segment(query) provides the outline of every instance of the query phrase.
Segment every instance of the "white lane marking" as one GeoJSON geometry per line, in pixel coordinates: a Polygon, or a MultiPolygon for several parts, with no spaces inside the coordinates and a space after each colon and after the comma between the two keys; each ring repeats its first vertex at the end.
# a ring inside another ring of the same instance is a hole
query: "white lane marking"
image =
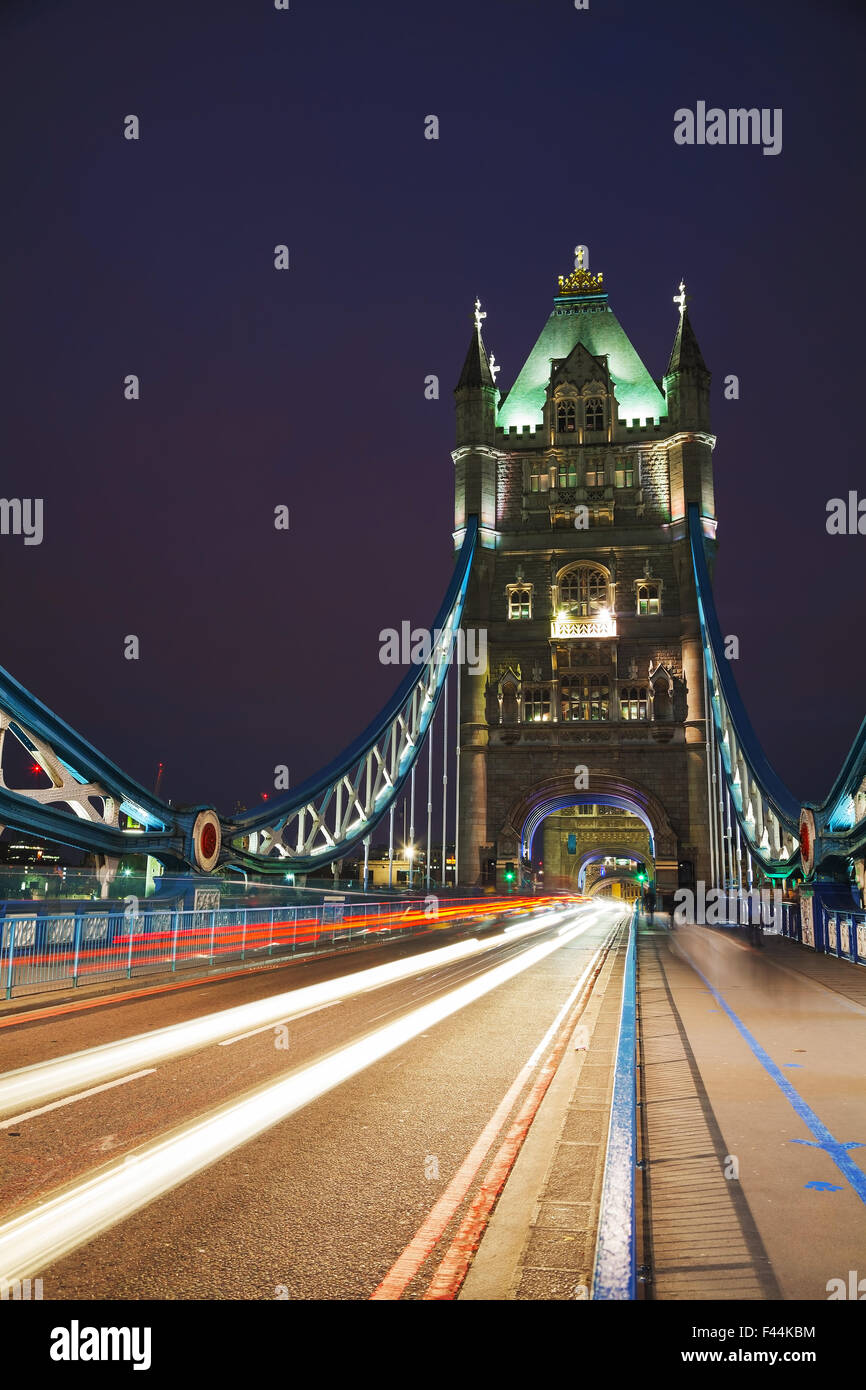
{"type": "MultiPolygon", "coordinates": [[[[480,940],[473,938],[427,952],[421,961],[415,956],[343,975],[334,980],[300,987],[260,1001],[222,1010],[188,1021],[12,1071],[0,1077],[0,1114],[15,1109],[20,1105],[47,1102],[88,1083],[95,1084],[129,1073],[130,1069],[193,1051],[253,1027],[263,1027],[287,1016],[287,1009],[293,1016],[319,1004],[376,989],[420,974],[434,966],[491,952],[505,937],[480,940]]],[[[549,913],[521,931],[529,937],[547,925],[549,913]]]]}
{"type": "Polygon", "coordinates": [[[58,1108],[66,1106],[83,1099],[154,1073],[157,1068],[149,1068],[89,1089],[38,1108],[20,1114],[0,1122],[0,1129],[7,1129],[16,1124],[36,1117],[58,1108]]]}
{"type": "Polygon", "coordinates": [[[329,1003],[306,1010],[301,1013],[291,1015],[267,1025],[219,1042],[218,1046],[227,1046],[254,1036],[271,1031],[289,1022],[294,1022],[299,1019],[335,1006],[342,1003],[342,1000],[336,1000],[329,1003]]]}

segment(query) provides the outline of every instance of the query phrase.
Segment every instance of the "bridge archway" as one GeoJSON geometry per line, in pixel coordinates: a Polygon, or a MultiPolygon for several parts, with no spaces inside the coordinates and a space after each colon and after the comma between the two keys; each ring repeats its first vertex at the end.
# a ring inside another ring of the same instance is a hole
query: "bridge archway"
{"type": "Polygon", "coordinates": [[[539,825],[552,812],[580,805],[593,804],[616,806],[637,816],[648,829],[652,853],[656,856],[675,857],[677,838],[663,805],[655,794],[637,782],[603,774],[591,773],[589,779],[590,785],[585,789],[575,789],[573,773],[568,773],[538,783],[511,805],[504,829],[505,835],[516,837],[522,855],[531,857],[534,837],[539,825]]]}
{"type": "MultiPolygon", "coordinates": [[[[532,860],[535,835],[543,821],[554,812],[582,805],[592,804],[616,807],[636,816],[648,830],[651,857],[658,877],[658,859],[676,865],[678,841],[662,801],[643,784],[610,774],[590,772],[587,789],[576,789],[572,770],[536,784],[512,803],[500,836],[499,860],[506,860],[518,854],[524,864],[532,860]]],[[[641,850],[637,855],[646,863],[646,854],[641,850]]],[[[627,857],[622,849],[617,849],[617,857],[627,857]]]]}
{"type": "Polygon", "coordinates": [[[579,891],[583,891],[587,868],[590,864],[606,858],[634,860],[650,871],[653,862],[644,849],[631,845],[603,845],[585,851],[576,861],[576,875],[579,891]]]}

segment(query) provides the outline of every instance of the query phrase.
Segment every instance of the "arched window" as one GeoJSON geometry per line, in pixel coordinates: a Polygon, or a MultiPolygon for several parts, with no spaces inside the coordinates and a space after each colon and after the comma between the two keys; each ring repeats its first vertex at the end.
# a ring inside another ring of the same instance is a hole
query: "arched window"
{"type": "Polygon", "coordinates": [[[607,576],[599,567],[583,565],[568,571],[562,578],[559,585],[560,597],[563,606],[579,616],[593,616],[609,606],[609,596],[607,576]]]}
{"type": "Polygon", "coordinates": [[[621,719],[626,720],[636,720],[647,721],[649,716],[648,693],[646,687],[636,687],[623,687],[620,692],[620,701],[621,719]]]}
{"type": "Polygon", "coordinates": [[[527,587],[509,588],[509,607],[508,616],[510,620],[529,619],[531,615],[531,589],[527,587]]]}
{"type": "Polygon", "coordinates": [[[604,430],[604,402],[602,398],[590,397],[585,401],[585,424],[588,431],[604,430]]]}
{"type": "Polygon", "coordinates": [[[637,613],[642,616],[653,615],[658,615],[660,611],[660,592],[658,583],[646,583],[638,586],[637,597],[637,613]]]}
{"type": "Polygon", "coordinates": [[[569,461],[560,461],[558,468],[559,470],[559,480],[558,484],[560,489],[571,488],[576,487],[577,481],[576,463],[573,459],[569,461]]]}
{"type": "Polygon", "coordinates": [[[558,433],[573,433],[576,429],[576,419],[575,402],[568,400],[561,400],[557,402],[556,413],[556,429],[558,433]]]}
{"type": "Polygon", "coordinates": [[[609,719],[609,681],[607,675],[586,673],[579,675],[566,677],[562,680],[560,698],[561,714],[563,721],[600,721],[609,719]]]}

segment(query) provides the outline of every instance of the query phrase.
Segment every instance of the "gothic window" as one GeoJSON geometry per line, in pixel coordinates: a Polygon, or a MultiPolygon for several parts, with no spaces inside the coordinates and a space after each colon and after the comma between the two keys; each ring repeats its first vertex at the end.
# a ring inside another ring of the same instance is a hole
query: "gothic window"
{"type": "Polygon", "coordinates": [[[531,586],[508,586],[508,618],[512,620],[527,619],[531,618],[532,596],[531,586]]]}
{"type": "Polygon", "coordinates": [[[532,471],[530,475],[530,492],[535,493],[546,493],[551,487],[555,485],[556,471],[554,467],[534,461],[532,465],[532,471]]]}
{"type": "Polygon", "coordinates": [[[560,698],[561,716],[564,721],[600,721],[609,719],[609,680],[607,675],[599,673],[583,673],[579,675],[565,677],[562,681],[560,698]]]}
{"type": "Polygon", "coordinates": [[[559,585],[560,598],[563,605],[578,616],[591,616],[597,614],[600,610],[609,607],[607,575],[599,568],[588,565],[581,565],[567,572],[562,578],[559,585]]]}
{"type": "Polygon", "coordinates": [[[587,466],[586,473],[586,487],[604,486],[604,468],[603,463],[599,460],[590,460],[587,466]]]}
{"type": "Polygon", "coordinates": [[[574,461],[559,462],[559,487],[562,489],[576,487],[577,481],[576,465],[574,461]]]}
{"type": "Polygon", "coordinates": [[[626,720],[635,720],[646,721],[649,717],[648,693],[646,687],[632,687],[622,687],[620,694],[620,703],[621,719],[626,720]]]}
{"type": "Polygon", "coordinates": [[[585,401],[585,422],[587,431],[604,430],[604,403],[602,398],[590,397],[585,401]]]}
{"type": "Polygon", "coordinates": [[[558,433],[573,433],[576,429],[576,414],[574,401],[561,400],[557,403],[556,412],[556,428],[558,433]]]}
{"type": "Polygon", "coordinates": [[[524,691],[524,721],[529,722],[548,722],[550,718],[550,692],[548,687],[530,687],[524,691]]]}
{"type": "Polygon", "coordinates": [[[660,585],[656,582],[646,582],[638,585],[637,592],[637,614],[641,616],[656,615],[660,614],[660,585]]]}
{"type": "Polygon", "coordinates": [[[634,472],[633,467],[629,464],[622,467],[617,467],[615,471],[615,484],[617,488],[632,488],[634,485],[634,472]]]}

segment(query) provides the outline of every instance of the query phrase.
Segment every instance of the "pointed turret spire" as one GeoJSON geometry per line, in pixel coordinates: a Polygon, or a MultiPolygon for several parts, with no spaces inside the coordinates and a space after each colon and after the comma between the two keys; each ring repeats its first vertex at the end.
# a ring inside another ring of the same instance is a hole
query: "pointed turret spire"
{"type": "Polygon", "coordinates": [[[481,323],[486,317],[486,312],[482,312],[480,300],[476,298],[474,316],[474,328],[464,364],[456,390],[475,387],[494,387],[495,383],[482,337],[481,323]]]}
{"type": "Polygon", "coordinates": [[[664,381],[670,423],[675,428],[710,430],[709,398],[711,375],[705,363],[689,316],[684,282],[680,280],[679,293],[672,298],[679,308],[679,321],[671,354],[664,381]]]}
{"type": "Polygon", "coordinates": [[[703,358],[689,317],[687,305],[689,297],[685,293],[685,283],[681,280],[678,295],[673,296],[673,301],[679,305],[680,318],[666,374],[686,369],[692,369],[709,374],[703,358]]]}

